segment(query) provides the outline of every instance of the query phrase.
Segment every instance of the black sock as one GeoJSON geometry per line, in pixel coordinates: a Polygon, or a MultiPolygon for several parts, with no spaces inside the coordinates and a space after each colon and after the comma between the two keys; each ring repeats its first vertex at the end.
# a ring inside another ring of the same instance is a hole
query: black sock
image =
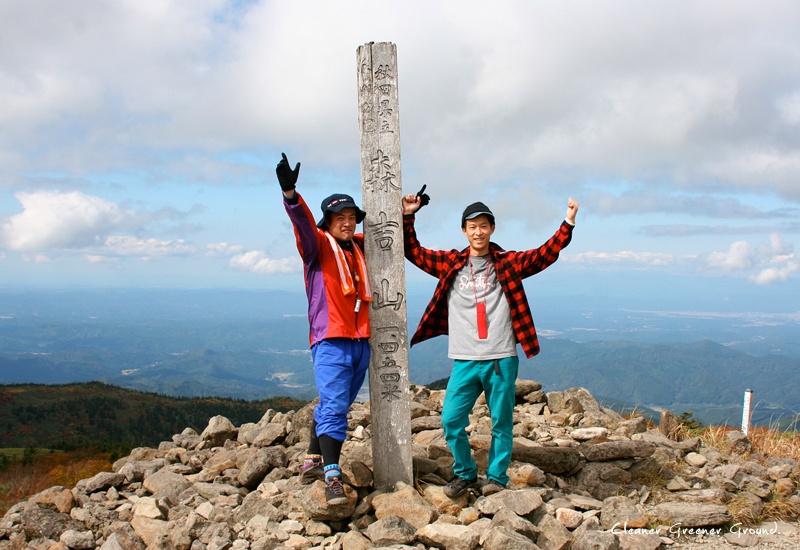
{"type": "Polygon", "coordinates": [[[318,437],[319,445],[323,458],[324,465],[338,464],[343,443],[327,435],[324,434],[318,437]]]}
{"type": "Polygon", "coordinates": [[[320,447],[319,440],[317,436],[316,430],[317,424],[313,418],[310,430],[310,441],[308,449],[307,454],[316,455],[321,455],[322,453],[320,447]]]}

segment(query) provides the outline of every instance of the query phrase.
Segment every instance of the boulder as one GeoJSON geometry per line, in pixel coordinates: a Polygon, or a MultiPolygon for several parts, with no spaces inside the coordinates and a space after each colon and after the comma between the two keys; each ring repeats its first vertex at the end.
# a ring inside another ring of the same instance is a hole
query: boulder
{"type": "Polygon", "coordinates": [[[606,530],[617,529],[627,529],[646,528],[649,523],[647,518],[634,502],[628,498],[623,496],[604,499],[601,511],[601,527],[606,530]]]}
{"type": "Polygon", "coordinates": [[[436,509],[422,498],[414,488],[398,481],[394,492],[377,495],[372,501],[376,518],[381,519],[393,516],[399,516],[418,530],[422,528],[435,520],[439,515],[436,509]]]}
{"type": "Polygon", "coordinates": [[[534,445],[528,440],[524,438],[514,438],[512,453],[512,459],[518,461],[532,464],[536,466],[544,472],[558,475],[568,473],[575,469],[580,462],[580,454],[577,449],[572,448],[552,447],[546,447],[534,445]]]}
{"type": "Polygon", "coordinates": [[[366,534],[374,546],[378,547],[396,545],[394,544],[408,545],[412,544],[415,538],[416,528],[409,524],[402,518],[398,516],[389,516],[374,522],[367,527],[366,534]]]}
{"type": "Polygon", "coordinates": [[[200,435],[201,440],[207,441],[213,446],[222,446],[227,440],[231,439],[235,440],[238,436],[238,431],[230,421],[224,416],[219,415],[211,418],[207,426],[200,435]]]}
{"type": "Polygon", "coordinates": [[[655,444],[643,441],[609,441],[594,445],[585,450],[584,454],[587,460],[595,462],[616,460],[639,457],[648,457],[652,455],[656,448],[655,444]]]}
{"type": "Polygon", "coordinates": [[[434,546],[438,548],[445,548],[448,550],[473,550],[478,544],[479,538],[478,534],[468,526],[459,525],[444,523],[433,523],[425,526],[417,531],[416,535],[416,539],[428,546],[434,546]]]}
{"type": "Polygon", "coordinates": [[[667,502],[657,505],[656,510],[659,520],[666,522],[672,525],[680,523],[685,528],[723,525],[732,519],[731,514],[725,506],[712,504],[703,504],[699,505],[676,502],[667,502]]]}

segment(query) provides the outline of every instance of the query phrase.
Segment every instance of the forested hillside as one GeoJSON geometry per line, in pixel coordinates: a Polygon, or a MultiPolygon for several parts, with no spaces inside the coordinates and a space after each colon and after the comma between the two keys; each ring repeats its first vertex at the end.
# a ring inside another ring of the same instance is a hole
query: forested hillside
{"type": "Polygon", "coordinates": [[[8,385],[0,386],[0,416],[3,420],[3,427],[0,433],[0,447],[23,447],[68,449],[105,444],[126,444],[132,446],[153,446],[188,427],[202,432],[211,416],[224,415],[237,425],[248,422],[257,422],[268,408],[283,412],[304,406],[305,402],[283,397],[252,401],[228,398],[180,398],[125,389],[97,382],[47,386],[38,384],[8,385]]]}

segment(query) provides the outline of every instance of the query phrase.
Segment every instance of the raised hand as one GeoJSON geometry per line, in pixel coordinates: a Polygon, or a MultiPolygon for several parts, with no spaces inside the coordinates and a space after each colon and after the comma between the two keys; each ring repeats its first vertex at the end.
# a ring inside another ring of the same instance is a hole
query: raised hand
{"type": "Polygon", "coordinates": [[[566,219],[568,222],[574,225],[575,223],[575,217],[577,213],[579,207],[579,203],[572,198],[569,198],[566,219]]]}
{"type": "Polygon", "coordinates": [[[405,195],[402,199],[403,212],[405,216],[412,214],[430,202],[430,198],[425,192],[426,184],[416,195],[412,194],[405,195]]]}
{"type": "Polygon", "coordinates": [[[282,160],[277,164],[276,171],[277,177],[282,190],[286,192],[294,190],[295,188],[299,173],[300,165],[299,161],[293,171],[291,168],[285,153],[282,153],[282,160]]]}

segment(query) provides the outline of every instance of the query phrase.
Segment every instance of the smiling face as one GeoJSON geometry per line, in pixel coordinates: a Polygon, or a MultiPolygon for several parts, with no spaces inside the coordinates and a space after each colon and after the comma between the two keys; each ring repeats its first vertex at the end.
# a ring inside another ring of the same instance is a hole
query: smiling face
{"type": "Polygon", "coordinates": [[[488,254],[490,238],[496,228],[490,221],[489,217],[485,215],[481,215],[465,221],[465,226],[462,230],[470,244],[470,254],[473,256],[482,256],[488,254]]]}
{"type": "Polygon", "coordinates": [[[327,223],[329,233],[335,238],[342,241],[350,241],[355,233],[357,222],[356,209],[351,207],[347,207],[338,212],[331,213],[328,218],[327,223]]]}

